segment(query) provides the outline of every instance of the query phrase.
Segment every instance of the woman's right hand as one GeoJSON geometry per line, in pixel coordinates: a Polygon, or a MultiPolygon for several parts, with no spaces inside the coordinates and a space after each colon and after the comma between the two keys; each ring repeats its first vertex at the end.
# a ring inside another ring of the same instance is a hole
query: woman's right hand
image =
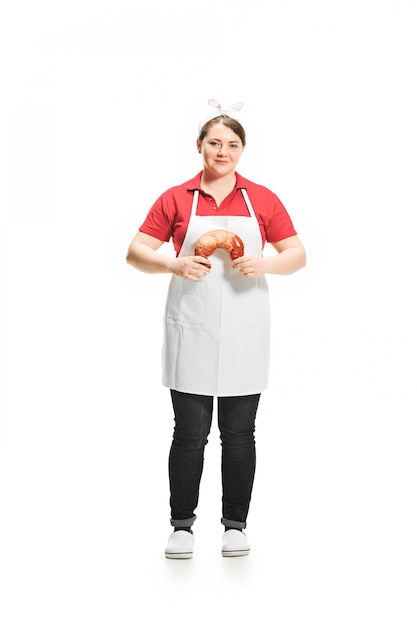
{"type": "Polygon", "coordinates": [[[173,274],[186,280],[197,281],[208,274],[211,269],[211,264],[207,258],[199,256],[186,256],[184,257],[178,257],[172,260],[172,266],[171,270],[173,274]]]}
{"type": "Polygon", "coordinates": [[[170,257],[157,252],[165,242],[140,231],[139,230],[129,247],[127,257],[127,262],[137,269],[149,273],[171,273],[186,280],[197,281],[211,270],[211,263],[207,258],[200,256],[170,257]]]}

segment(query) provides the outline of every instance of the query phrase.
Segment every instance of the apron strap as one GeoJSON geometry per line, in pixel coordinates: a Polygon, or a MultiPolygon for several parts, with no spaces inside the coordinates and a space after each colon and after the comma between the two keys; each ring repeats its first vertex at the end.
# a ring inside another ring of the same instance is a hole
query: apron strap
{"type": "Polygon", "coordinates": [[[199,197],[199,190],[195,188],[193,196],[193,200],[191,212],[191,216],[189,217],[193,217],[196,215],[196,211],[199,197]]]}
{"type": "Polygon", "coordinates": [[[252,218],[256,219],[256,216],[253,208],[251,203],[246,189],[245,188],[241,188],[241,191],[248,209],[249,213],[252,218]]]}

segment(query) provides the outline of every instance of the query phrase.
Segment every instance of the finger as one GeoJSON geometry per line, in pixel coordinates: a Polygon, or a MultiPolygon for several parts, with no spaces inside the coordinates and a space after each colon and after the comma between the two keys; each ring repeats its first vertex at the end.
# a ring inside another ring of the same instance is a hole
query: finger
{"type": "Polygon", "coordinates": [[[194,259],[195,262],[201,265],[205,265],[206,267],[211,268],[211,264],[209,260],[205,257],[199,256],[195,256],[194,259]]]}
{"type": "Polygon", "coordinates": [[[199,276],[199,277],[207,275],[210,271],[210,267],[207,266],[202,264],[196,264],[192,269],[192,273],[195,275],[199,276]]]}
{"type": "Polygon", "coordinates": [[[190,280],[197,281],[201,278],[207,275],[210,270],[206,267],[204,267],[204,270],[200,264],[194,267],[190,268],[186,274],[186,278],[190,280]]]}

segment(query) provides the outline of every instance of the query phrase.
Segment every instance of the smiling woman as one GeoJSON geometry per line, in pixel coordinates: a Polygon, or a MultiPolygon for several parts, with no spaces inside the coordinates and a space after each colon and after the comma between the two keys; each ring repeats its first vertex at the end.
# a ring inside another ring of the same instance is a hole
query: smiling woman
{"type": "Polygon", "coordinates": [[[245,131],[238,121],[224,116],[219,116],[205,123],[201,130],[197,142],[198,151],[202,154],[204,167],[201,184],[203,189],[214,197],[218,205],[226,198],[235,186],[235,180],[234,171],[241,156],[246,143],[245,131]]]}
{"type": "Polygon", "coordinates": [[[246,133],[239,121],[222,113],[209,120],[201,127],[196,146],[203,160],[203,170],[191,180],[164,192],[156,201],[129,247],[127,261],[136,269],[150,273],[172,273],[165,311],[163,355],[163,384],[170,389],[175,418],[175,429],[169,457],[171,524],[174,528],[165,551],[166,558],[190,558],[193,553],[193,533],[191,528],[196,518],[205,447],[211,426],[214,396],[217,396],[218,420],[222,445],[222,475],[223,497],[221,522],[224,527],[222,556],[246,556],[250,549],[245,532],[255,472],[255,420],[261,392],[267,388],[269,371],[270,329],[269,295],[265,274],[291,274],[305,266],[305,252],[286,210],[276,195],[268,189],[245,179],[235,171],[246,144],[246,133]],[[159,253],[159,248],[171,239],[176,252],[176,258],[159,253]],[[262,252],[266,241],[271,244],[277,254],[264,258],[262,252]]]}

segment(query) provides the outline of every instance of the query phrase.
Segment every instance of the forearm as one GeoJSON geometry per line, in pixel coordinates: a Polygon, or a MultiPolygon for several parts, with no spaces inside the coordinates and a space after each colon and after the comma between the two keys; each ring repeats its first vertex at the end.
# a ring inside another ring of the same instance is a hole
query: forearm
{"type": "Polygon", "coordinates": [[[300,248],[290,248],[271,256],[267,256],[262,258],[263,269],[265,274],[270,274],[289,275],[294,273],[303,268],[306,263],[306,255],[304,249],[300,248]]]}
{"type": "Polygon", "coordinates": [[[127,263],[139,270],[148,273],[168,273],[172,272],[172,266],[173,258],[165,255],[161,254],[145,244],[134,241],[129,247],[126,259],[127,263]]]}

